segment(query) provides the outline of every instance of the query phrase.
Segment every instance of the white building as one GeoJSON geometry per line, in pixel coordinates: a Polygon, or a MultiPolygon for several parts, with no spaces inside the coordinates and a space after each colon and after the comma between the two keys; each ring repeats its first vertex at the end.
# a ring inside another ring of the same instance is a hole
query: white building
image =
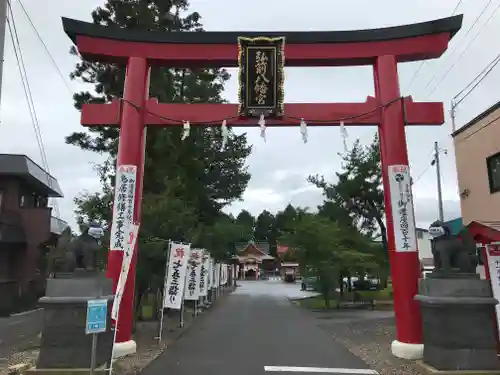
{"type": "Polygon", "coordinates": [[[434,264],[430,241],[432,237],[427,229],[420,228],[416,228],[417,243],[419,255],[419,259],[424,272],[425,273],[432,271],[434,267],[434,264]]]}
{"type": "MultiPolygon", "coordinates": [[[[419,257],[420,262],[422,267],[426,271],[432,271],[434,267],[433,254],[432,256],[431,243],[430,241],[432,237],[427,229],[419,228],[417,226],[416,230],[417,242],[419,257]]],[[[380,239],[377,239],[376,242],[380,242],[380,239]]]]}

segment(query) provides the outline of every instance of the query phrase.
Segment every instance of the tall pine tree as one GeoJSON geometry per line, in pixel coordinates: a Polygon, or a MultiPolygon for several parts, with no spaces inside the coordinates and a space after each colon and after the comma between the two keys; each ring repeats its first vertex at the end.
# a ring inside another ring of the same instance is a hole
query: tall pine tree
{"type": "MultiPolygon", "coordinates": [[[[245,165],[246,157],[251,153],[251,147],[247,145],[246,135],[236,135],[231,131],[227,148],[221,152],[221,130],[192,126],[190,138],[181,142],[181,129],[150,127],[147,134],[144,186],[144,203],[139,267],[148,270],[143,279],[138,275],[139,287],[151,286],[151,281],[146,275],[160,274],[156,283],[160,283],[163,266],[157,257],[163,257],[163,252],[158,250],[158,242],[150,241],[152,236],[160,239],[175,238],[194,238],[198,246],[203,246],[204,239],[221,216],[221,209],[235,200],[240,199],[250,178],[245,165]],[[144,234],[150,239],[145,241],[144,234]]],[[[100,25],[160,32],[203,32],[199,13],[188,13],[188,0],[138,0],[132,1],[108,0],[104,6],[92,11],[93,22],[100,25]]],[[[216,103],[223,102],[221,94],[229,75],[224,69],[173,69],[153,67],[151,73],[150,96],[158,98],[160,102],[193,103],[216,103]]],[[[86,132],[73,133],[66,138],[66,142],[91,151],[109,155],[108,161],[99,168],[103,192],[77,197],[75,201],[80,222],[99,219],[103,224],[109,224],[110,218],[119,130],[111,127],[95,127],[86,132]]],[[[94,85],[95,93],[83,92],[74,95],[75,107],[80,109],[84,103],[106,103],[123,96],[125,66],[82,61],[77,66],[71,77],[94,85]]],[[[73,47],[72,53],[77,54],[73,47]]]]}

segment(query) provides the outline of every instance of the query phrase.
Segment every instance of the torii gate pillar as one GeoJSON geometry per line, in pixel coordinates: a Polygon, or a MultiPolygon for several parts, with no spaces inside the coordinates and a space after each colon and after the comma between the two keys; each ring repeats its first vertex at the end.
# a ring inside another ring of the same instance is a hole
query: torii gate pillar
{"type": "MultiPolygon", "coordinates": [[[[394,308],[398,326],[397,339],[392,342],[392,353],[398,357],[411,359],[423,356],[421,313],[418,304],[413,298],[418,292],[418,286],[417,282],[421,274],[418,251],[406,251],[397,247],[395,239],[395,225],[400,223],[393,223],[393,209],[398,211],[399,207],[393,207],[390,194],[384,193],[387,237],[393,287],[394,308]]],[[[408,166],[408,158],[405,131],[405,115],[401,101],[397,101],[382,110],[382,124],[379,128],[380,147],[384,192],[390,191],[389,175],[388,170],[394,166],[408,166]],[[398,147],[390,147],[390,145],[398,145],[398,147]]],[[[382,103],[388,102],[400,96],[397,62],[394,56],[379,56],[374,66],[374,76],[376,96],[382,103]]]]}

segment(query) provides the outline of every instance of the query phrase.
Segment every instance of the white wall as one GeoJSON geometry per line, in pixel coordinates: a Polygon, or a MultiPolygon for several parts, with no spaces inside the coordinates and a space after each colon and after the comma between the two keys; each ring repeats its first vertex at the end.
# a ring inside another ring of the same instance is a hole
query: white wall
{"type": "Polygon", "coordinates": [[[430,244],[431,235],[426,231],[422,231],[418,229],[417,230],[417,243],[419,254],[419,259],[428,258],[433,258],[432,252],[431,249],[431,242],[430,244]]]}

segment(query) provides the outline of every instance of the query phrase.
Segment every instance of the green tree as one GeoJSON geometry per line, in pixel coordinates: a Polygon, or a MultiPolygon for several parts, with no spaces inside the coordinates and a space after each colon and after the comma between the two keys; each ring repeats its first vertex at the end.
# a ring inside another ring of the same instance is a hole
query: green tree
{"type": "Polygon", "coordinates": [[[253,237],[253,229],[255,225],[255,219],[250,212],[246,210],[242,210],[237,216],[236,218],[236,222],[237,224],[252,228],[252,233],[249,238],[245,239],[245,241],[250,241],[253,237]]]}
{"type": "Polygon", "coordinates": [[[334,216],[345,224],[357,226],[373,237],[378,232],[382,237],[382,244],[387,248],[386,228],[383,219],[385,212],[378,137],[376,136],[371,144],[363,147],[358,139],[350,151],[342,155],[342,172],[336,173],[337,183],[328,183],[323,176],[310,176],[308,180],[323,190],[327,202],[331,202],[328,208],[328,216],[334,216]],[[350,224],[346,212],[351,218],[350,224]]]}
{"type": "Polygon", "coordinates": [[[292,246],[300,262],[303,273],[311,274],[317,277],[319,289],[328,308],[333,297],[333,293],[339,284],[342,269],[351,269],[360,265],[372,265],[372,255],[361,252],[350,245],[349,233],[344,232],[335,222],[315,214],[302,214],[299,219],[295,221],[293,229],[281,238],[292,246]]]}
{"type": "MultiPolygon", "coordinates": [[[[371,144],[363,147],[358,139],[349,151],[342,155],[342,171],[335,174],[338,182],[334,183],[327,182],[323,176],[310,176],[309,181],[322,189],[326,200],[319,210],[320,215],[327,217],[335,221],[345,228],[351,228],[351,232],[360,249],[372,253],[377,261],[378,267],[377,271],[383,281],[387,278],[388,270],[388,253],[386,229],[384,219],[385,211],[378,137],[376,135],[371,144]],[[380,235],[382,240],[382,247],[372,244],[372,239],[380,235]],[[360,230],[362,231],[362,235],[355,234],[360,230]]],[[[364,278],[365,270],[358,269],[359,277],[364,278]]]]}
{"type": "Polygon", "coordinates": [[[260,242],[267,242],[269,245],[269,252],[271,256],[276,256],[277,239],[277,235],[275,223],[275,216],[265,209],[257,216],[255,223],[254,233],[254,237],[255,241],[260,242]]]}
{"type": "Polygon", "coordinates": [[[292,228],[294,223],[297,218],[298,214],[297,209],[290,204],[288,204],[283,211],[278,212],[275,217],[275,228],[279,235],[281,235],[289,230],[289,228],[292,228]]]}
{"type": "MultiPolygon", "coordinates": [[[[154,127],[148,128],[144,181],[143,217],[139,242],[140,251],[137,281],[139,294],[154,287],[157,282],[151,280],[151,266],[163,267],[165,241],[170,238],[177,240],[191,237],[194,244],[203,247],[210,237],[209,233],[221,217],[221,209],[240,198],[248,183],[250,176],[245,166],[246,157],[250,154],[252,148],[247,145],[246,135],[236,135],[231,130],[227,148],[221,151],[221,135],[220,128],[211,129],[193,125],[190,137],[182,143],[180,127],[168,128],[154,127]]],[[[201,17],[197,12],[188,13],[188,2],[184,0],[161,1],[157,0],[138,0],[131,2],[110,0],[92,12],[93,23],[105,26],[162,32],[202,32],[201,17]]],[[[106,227],[110,222],[118,139],[118,129],[110,127],[95,127],[86,132],[73,133],[66,138],[66,142],[87,150],[109,155],[108,161],[98,168],[103,190],[97,193],[85,193],[76,199],[78,222],[82,223],[92,220],[98,220],[106,227]]],[[[224,69],[178,69],[153,67],[151,73],[150,96],[158,98],[160,102],[192,103],[205,102],[217,103],[223,101],[221,94],[229,75],[224,69]]],[[[125,68],[121,65],[81,61],[70,77],[94,85],[94,93],[87,91],[74,95],[75,107],[80,109],[84,103],[105,103],[123,95],[125,68]]]]}

